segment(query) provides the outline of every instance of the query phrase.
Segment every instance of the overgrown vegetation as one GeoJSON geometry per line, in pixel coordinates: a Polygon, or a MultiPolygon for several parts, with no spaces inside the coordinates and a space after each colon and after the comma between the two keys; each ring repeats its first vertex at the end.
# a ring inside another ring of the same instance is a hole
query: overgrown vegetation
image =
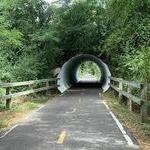
{"type": "Polygon", "coordinates": [[[58,32],[55,25],[55,7],[48,5],[45,1],[41,0],[1,0],[0,3],[0,61],[0,70],[1,74],[0,79],[6,81],[20,81],[34,79],[39,78],[43,78],[50,75],[50,70],[55,66],[56,62],[56,57],[59,57],[60,53],[57,45],[59,40],[58,37],[58,32]]]}
{"type": "Polygon", "coordinates": [[[145,82],[150,82],[150,17],[149,12],[150,8],[149,0],[80,0],[61,0],[52,4],[47,3],[43,0],[1,0],[0,5],[0,80],[5,81],[18,81],[49,77],[51,69],[61,65],[68,59],[76,54],[85,53],[99,55],[111,68],[112,73],[116,76],[145,82]]]}
{"type": "Polygon", "coordinates": [[[149,82],[150,80],[150,71],[149,73],[150,62],[148,61],[150,58],[150,37],[150,17],[149,13],[150,5],[150,1],[148,0],[132,0],[134,1],[126,0],[112,0],[108,2],[108,7],[107,14],[109,17],[109,21],[111,25],[111,28],[108,36],[105,42],[104,47],[104,51],[105,51],[110,54],[111,59],[111,63],[115,62],[113,66],[113,70],[116,70],[115,75],[120,76],[127,78],[141,81],[145,82],[149,82]]]}

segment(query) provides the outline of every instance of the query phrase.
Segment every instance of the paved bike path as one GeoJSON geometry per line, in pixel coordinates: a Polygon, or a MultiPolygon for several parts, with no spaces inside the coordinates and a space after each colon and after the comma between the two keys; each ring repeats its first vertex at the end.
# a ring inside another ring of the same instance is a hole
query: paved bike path
{"type": "Polygon", "coordinates": [[[100,98],[99,94],[99,90],[95,89],[72,89],[59,96],[57,96],[54,100],[49,102],[42,108],[33,114],[25,121],[21,123],[5,136],[0,139],[0,150],[130,150],[137,149],[132,141],[132,139],[121,126],[117,119],[107,107],[100,98]]]}

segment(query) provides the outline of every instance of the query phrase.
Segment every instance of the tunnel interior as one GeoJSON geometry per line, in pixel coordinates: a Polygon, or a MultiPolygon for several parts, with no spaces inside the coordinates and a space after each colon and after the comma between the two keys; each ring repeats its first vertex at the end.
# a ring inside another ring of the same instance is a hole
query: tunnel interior
{"type": "Polygon", "coordinates": [[[85,61],[81,63],[78,67],[76,71],[76,75],[75,75],[77,82],[77,84],[82,83],[89,83],[93,84],[91,83],[96,83],[100,82],[102,76],[101,75],[101,70],[97,64],[91,61],[85,61]]]}
{"type": "Polygon", "coordinates": [[[107,65],[97,57],[92,55],[87,54],[83,54],[74,57],[67,61],[62,67],[58,76],[58,82],[59,88],[58,86],[59,91],[63,93],[63,92],[72,87],[96,87],[103,90],[103,92],[107,91],[107,90],[109,87],[110,79],[108,78],[112,75],[111,74],[107,65]],[[90,61],[94,63],[98,66],[101,73],[101,74],[100,78],[96,81],[92,81],[80,82],[77,77],[77,71],[79,67],[83,62],[88,62],[86,61],[90,61]]]}

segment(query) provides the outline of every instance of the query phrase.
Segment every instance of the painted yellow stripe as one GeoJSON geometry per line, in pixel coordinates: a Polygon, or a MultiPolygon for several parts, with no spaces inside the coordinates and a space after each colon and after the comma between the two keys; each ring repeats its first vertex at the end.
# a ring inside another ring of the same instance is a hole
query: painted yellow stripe
{"type": "Polygon", "coordinates": [[[57,141],[57,144],[63,144],[64,142],[64,140],[66,136],[66,131],[65,130],[61,132],[57,141]]]}

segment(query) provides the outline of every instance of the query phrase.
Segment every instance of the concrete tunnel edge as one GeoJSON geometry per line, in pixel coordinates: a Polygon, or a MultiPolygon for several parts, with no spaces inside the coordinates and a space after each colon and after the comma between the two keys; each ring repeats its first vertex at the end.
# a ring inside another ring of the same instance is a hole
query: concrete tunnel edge
{"type": "Polygon", "coordinates": [[[100,59],[97,57],[93,55],[87,54],[80,54],[82,55],[78,55],[73,57],[66,62],[65,62],[61,68],[57,77],[58,78],[57,85],[59,85],[58,90],[62,93],[64,92],[73,86],[71,82],[70,80],[69,82],[70,77],[68,76],[72,73],[69,71],[72,71],[72,67],[76,67],[80,64],[85,61],[92,61],[96,63],[100,68],[103,73],[102,75],[103,75],[102,79],[101,88],[103,92],[105,92],[109,89],[110,85],[110,80],[111,74],[109,68],[106,63],[105,63],[100,59]]]}

